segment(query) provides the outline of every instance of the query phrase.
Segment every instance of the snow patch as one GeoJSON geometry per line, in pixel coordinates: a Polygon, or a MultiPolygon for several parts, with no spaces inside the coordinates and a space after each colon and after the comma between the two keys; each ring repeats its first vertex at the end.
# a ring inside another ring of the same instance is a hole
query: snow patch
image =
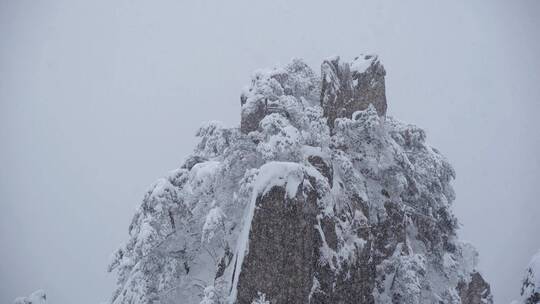
{"type": "Polygon", "coordinates": [[[207,214],[205,222],[203,226],[202,235],[202,242],[209,242],[213,239],[216,232],[220,230],[220,229],[224,229],[224,223],[225,215],[220,207],[214,207],[207,214]]]}
{"type": "Polygon", "coordinates": [[[219,168],[220,164],[220,162],[216,161],[208,161],[206,162],[205,162],[194,165],[191,171],[191,176],[193,181],[197,184],[203,183],[203,182],[207,180],[214,175],[219,168]]]}
{"type": "Polygon", "coordinates": [[[294,198],[297,193],[298,187],[303,180],[304,174],[303,166],[297,163],[287,162],[269,162],[261,167],[255,182],[253,191],[256,196],[263,196],[274,187],[279,186],[285,187],[288,198],[294,198]]]}
{"type": "Polygon", "coordinates": [[[371,65],[374,61],[375,56],[361,56],[356,58],[351,62],[350,67],[351,72],[362,73],[364,73],[371,65]]]}
{"type": "Polygon", "coordinates": [[[311,303],[311,300],[314,294],[321,291],[320,288],[320,283],[317,278],[317,277],[314,276],[313,279],[313,281],[309,296],[308,297],[308,303],[311,303]]]}

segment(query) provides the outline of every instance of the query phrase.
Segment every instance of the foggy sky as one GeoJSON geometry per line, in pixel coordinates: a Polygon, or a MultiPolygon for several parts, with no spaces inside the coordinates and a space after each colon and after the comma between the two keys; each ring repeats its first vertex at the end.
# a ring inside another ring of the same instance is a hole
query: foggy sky
{"type": "Polygon", "coordinates": [[[147,187],[157,178],[178,167],[195,145],[194,131],[206,120],[219,120],[232,127],[239,124],[240,93],[255,69],[287,63],[292,57],[302,57],[318,71],[321,60],[335,54],[349,60],[361,53],[378,53],[385,67],[389,115],[426,129],[429,142],[446,155],[457,171],[455,212],[462,225],[459,235],[474,244],[480,253],[480,269],[491,284],[496,303],[507,303],[518,296],[524,269],[531,256],[540,248],[540,187],[539,182],[540,115],[540,2],[536,1],[329,1],[157,1],[132,0],[110,1],[16,1],[0,0],[0,303],[11,303],[14,298],[44,288],[51,304],[95,304],[109,299],[114,286],[114,275],[105,273],[110,254],[126,239],[129,222],[147,187]]]}

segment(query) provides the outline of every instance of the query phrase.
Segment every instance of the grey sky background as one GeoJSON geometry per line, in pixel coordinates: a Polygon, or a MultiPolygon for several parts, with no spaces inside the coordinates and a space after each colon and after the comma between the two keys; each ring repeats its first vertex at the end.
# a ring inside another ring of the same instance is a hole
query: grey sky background
{"type": "Polygon", "coordinates": [[[232,127],[239,124],[240,91],[255,69],[286,63],[293,57],[302,57],[318,71],[321,60],[336,53],[348,60],[363,52],[379,54],[387,70],[387,93],[390,115],[425,128],[430,142],[447,156],[457,171],[455,212],[463,225],[459,236],[473,243],[480,252],[480,269],[492,285],[496,303],[508,303],[518,295],[525,266],[540,246],[540,154],[540,17],[540,1],[250,1],[145,1],[141,0],[99,1],[52,0],[48,1],[0,1],[0,303],[11,303],[13,298],[43,287],[51,304],[97,304],[110,298],[115,276],[105,272],[110,253],[127,238],[128,223],[148,186],[156,179],[178,166],[195,145],[194,133],[204,120],[219,120],[232,127]]]}

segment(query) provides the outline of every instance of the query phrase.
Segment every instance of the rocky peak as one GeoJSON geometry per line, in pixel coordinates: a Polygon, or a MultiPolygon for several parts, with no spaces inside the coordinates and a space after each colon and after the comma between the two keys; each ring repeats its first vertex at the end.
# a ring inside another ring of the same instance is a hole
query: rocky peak
{"type": "Polygon", "coordinates": [[[340,57],[336,57],[325,60],[322,64],[321,69],[322,86],[321,87],[321,105],[327,118],[330,128],[333,128],[335,119],[342,117],[350,117],[354,112],[364,110],[372,103],[380,116],[385,116],[387,107],[385,92],[385,79],[386,71],[376,55],[366,55],[357,57],[351,62],[340,62],[340,57]]]}
{"type": "Polygon", "coordinates": [[[283,69],[275,69],[257,72],[253,77],[251,86],[241,96],[242,113],[241,118],[241,131],[246,134],[257,129],[261,120],[268,115],[274,113],[283,113],[286,117],[290,114],[287,104],[293,103],[300,104],[306,104],[320,103],[330,129],[333,129],[335,119],[345,117],[350,118],[354,112],[366,110],[370,104],[374,106],[380,116],[385,116],[387,107],[385,92],[385,79],[386,71],[376,55],[363,55],[350,62],[341,62],[338,56],[322,61],[320,79],[307,64],[297,59],[283,69]]]}
{"type": "Polygon", "coordinates": [[[302,61],[296,60],[282,68],[258,71],[253,77],[251,85],[241,96],[242,119],[240,128],[227,128],[216,122],[204,124],[197,133],[200,142],[182,166],[154,184],[145,196],[130,225],[130,239],[113,256],[108,270],[118,270],[118,287],[113,295],[112,304],[237,304],[270,303],[415,304],[426,303],[479,304],[492,303],[489,286],[476,270],[477,254],[472,246],[459,240],[456,232],[458,225],[452,211],[454,170],[444,157],[427,143],[425,132],[419,128],[385,116],[384,69],[375,56],[362,56],[349,63],[341,63],[338,57],[322,62],[322,79],[302,61]]]}
{"type": "Polygon", "coordinates": [[[511,303],[514,304],[536,304],[540,303],[540,251],[534,255],[529,264],[526,270],[525,276],[523,280],[519,299],[511,303]]]}

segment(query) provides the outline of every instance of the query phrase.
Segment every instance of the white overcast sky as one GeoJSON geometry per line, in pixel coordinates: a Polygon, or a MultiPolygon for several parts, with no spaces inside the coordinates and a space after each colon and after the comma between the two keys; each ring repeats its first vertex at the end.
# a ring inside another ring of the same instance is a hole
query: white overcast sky
{"type": "Polygon", "coordinates": [[[463,226],[459,236],[473,243],[480,251],[480,269],[491,284],[497,303],[507,303],[518,295],[523,271],[530,257],[540,248],[540,119],[540,1],[252,1],[167,1],[131,0],[112,1],[36,0],[0,0],[0,303],[10,303],[14,298],[44,288],[52,304],[95,304],[110,298],[115,276],[105,273],[110,253],[126,240],[129,221],[147,188],[157,178],[178,166],[195,145],[194,131],[205,120],[220,120],[231,127],[239,124],[239,94],[255,69],[286,63],[293,57],[302,57],[318,71],[321,60],[336,53],[348,60],[361,53],[378,53],[387,70],[387,93],[390,115],[425,128],[430,142],[447,156],[457,171],[455,212],[463,226]]]}

